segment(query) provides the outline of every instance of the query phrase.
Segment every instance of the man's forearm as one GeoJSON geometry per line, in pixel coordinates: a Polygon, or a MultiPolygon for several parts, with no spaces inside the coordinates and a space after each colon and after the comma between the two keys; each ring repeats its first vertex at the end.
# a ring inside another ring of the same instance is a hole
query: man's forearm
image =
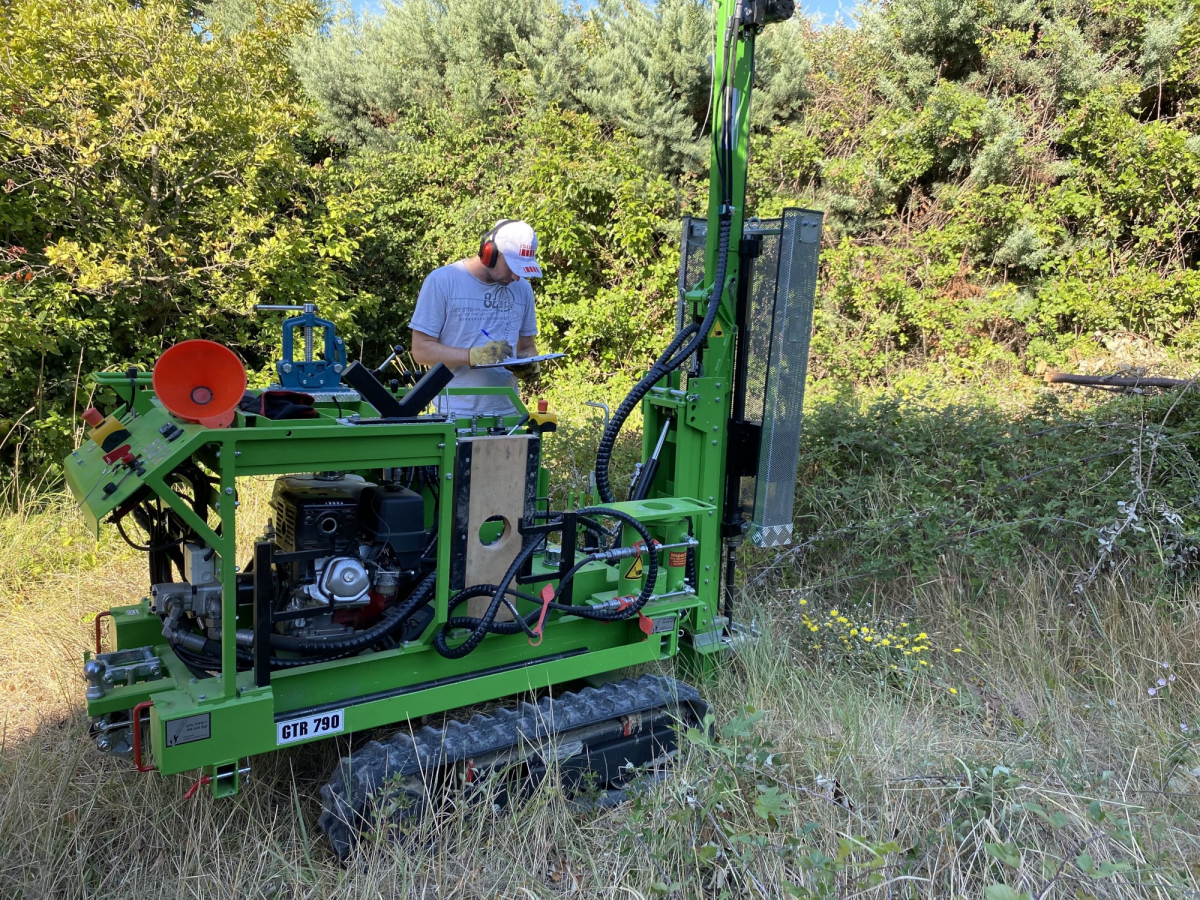
{"type": "Polygon", "coordinates": [[[433,366],[440,362],[451,368],[456,368],[470,365],[470,349],[448,346],[431,337],[414,332],[412,346],[412,355],[415,362],[423,366],[433,366]]]}

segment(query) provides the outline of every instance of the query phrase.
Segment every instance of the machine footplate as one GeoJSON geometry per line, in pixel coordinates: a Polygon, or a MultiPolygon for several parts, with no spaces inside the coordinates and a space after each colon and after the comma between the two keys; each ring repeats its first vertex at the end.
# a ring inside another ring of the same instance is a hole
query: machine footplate
{"type": "Polygon", "coordinates": [[[342,759],[328,784],[322,788],[323,808],[318,824],[328,836],[336,854],[345,860],[359,836],[436,809],[448,800],[481,797],[502,805],[511,791],[531,791],[556,761],[561,780],[569,788],[586,781],[592,787],[619,789],[637,769],[668,758],[676,748],[676,727],[700,725],[708,708],[695,689],[668,677],[648,675],[620,681],[477,715],[466,722],[451,722],[439,730],[428,726],[414,732],[400,732],[384,741],[372,741],[342,759]]]}

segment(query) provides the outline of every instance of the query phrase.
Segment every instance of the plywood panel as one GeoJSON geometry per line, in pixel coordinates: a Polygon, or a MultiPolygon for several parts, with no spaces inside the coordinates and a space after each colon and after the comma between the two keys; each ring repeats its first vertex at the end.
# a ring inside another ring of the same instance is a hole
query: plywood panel
{"type": "MultiPolygon", "coordinates": [[[[466,531],[465,585],[498,584],[520,550],[522,541],[518,526],[526,511],[527,483],[531,435],[476,437],[460,441],[471,445],[470,491],[466,531]],[[484,544],[479,537],[480,528],[492,517],[500,517],[505,522],[501,537],[491,544],[484,544]]],[[[467,604],[469,616],[479,616],[487,609],[489,597],[470,599],[467,604]]],[[[497,620],[508,620],[512,617],[503,607],[497,620]]]]}

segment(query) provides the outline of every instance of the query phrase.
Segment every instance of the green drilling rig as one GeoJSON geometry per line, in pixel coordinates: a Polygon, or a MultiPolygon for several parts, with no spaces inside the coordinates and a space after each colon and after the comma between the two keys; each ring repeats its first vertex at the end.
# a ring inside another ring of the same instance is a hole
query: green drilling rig
{"type": "Polygon", "coordinates": [[[406,386],[346,357],[345,343],[311,305],[286,320],[276,387],[249,394],[237,354],[211,341],[187,341],[166,351],[152,371],[94,375],[112,411],[88,410],[89,436],[64,462],[67,480],[90,527],[138,525],[150,565],[147,597],[98,614],[95,651],[84,661],[87,707],[97,747],[165,775],[195,771],[217,798],[240,790],[256,754],[370,730],[381,737],[356,744],[324,788],[320,824],[341,858],[384,816],[418,815],[442,799],[515,784],[534,784],[554,764],[568,785],[582,779],[619,793],[632,771],[670,760],[679,724],[699,725],[708,707],[685,680],[653,675],[617,680],[614,672],[677,657],[682,677],[698,681],[749,635],[733,604],[735,548],[789,543],[822,214],[790,208],[775,220],[748,219],[743,211],[755,40],[762,28],[793,15],[793,0],[719,0],[713,60],[712,163],[707,217],[684,219],[675,338],[606,420],[596,457],[592,495],[553,509],[541,443],[554,440],[555,416],[544,408],[527,409],[511,390],[516,415],[464,419],[429,411],[440,393],[508,390],[447,387],[453,374],[440,364],[406,386]],[[644,421],[642,461],[623,500],[616,497],[609,464],[619,431],[639,403],[644,421]],[[269,521],[243,522],[238,489],[263,476],[274,478],[269,521]],[[491,712],[436,729],[411,723],[486,701],[491,712]],[[271,415],[300,395],[303,417],[271,415]],[[112,618],[105,651],[103,619],[112,618]]]}

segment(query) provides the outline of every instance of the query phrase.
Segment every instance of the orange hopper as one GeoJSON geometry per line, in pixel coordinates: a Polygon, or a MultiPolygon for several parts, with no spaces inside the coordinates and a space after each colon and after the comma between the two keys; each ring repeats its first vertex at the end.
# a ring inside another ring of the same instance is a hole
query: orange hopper
{"type": "Polygon", "coordinates": [[[168,349],[158,360],[153,371],[153,388],[156,395],[169,412],[181,419],[213,428],[222,428],[232,424],[238,404],[243,396],[247,382],[244,366],[236,354],[221,344],[206,340],[196,339],[182,342],[168,349]]]}

